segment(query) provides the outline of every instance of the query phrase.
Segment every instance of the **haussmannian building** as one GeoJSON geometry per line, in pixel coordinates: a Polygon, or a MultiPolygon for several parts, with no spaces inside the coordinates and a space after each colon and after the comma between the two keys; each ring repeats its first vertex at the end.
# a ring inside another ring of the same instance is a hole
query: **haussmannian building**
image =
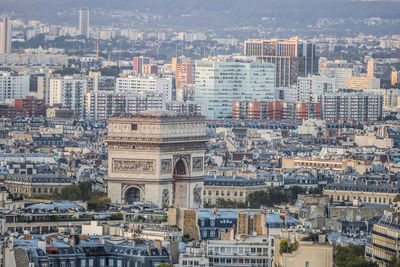
{"type": "Polygon", "coordinates": [[[400,213],[397,211],[393,212],[388,210],[381,218],[378,223],[374,224],[372,232],[372,242],[367,245],[365,251],[365,255],[367,259],[377,263],[381,267],[387,266],[386,264],[394,258],[398,258],[400,250],[400,213]]]}

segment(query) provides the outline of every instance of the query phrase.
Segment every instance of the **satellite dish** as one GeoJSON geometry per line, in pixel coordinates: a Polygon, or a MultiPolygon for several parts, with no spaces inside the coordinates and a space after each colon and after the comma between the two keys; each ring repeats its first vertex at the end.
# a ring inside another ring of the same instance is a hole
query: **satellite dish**
{"type": "Polygon", "coordinates": [[[356,221],[358,222],[361,221],[361,218],[358,214],[356,217],[356,221]]]}
{"type": "Polygon", "coordinates": [[[346,221],[350,221],[350,216],[347,216],[345,217],[346,221]]]}
{"type": "Polygon", "coordinates": [[[63,241],[66,243],[68,243],[68,238],[64,238],[63,241]]]}

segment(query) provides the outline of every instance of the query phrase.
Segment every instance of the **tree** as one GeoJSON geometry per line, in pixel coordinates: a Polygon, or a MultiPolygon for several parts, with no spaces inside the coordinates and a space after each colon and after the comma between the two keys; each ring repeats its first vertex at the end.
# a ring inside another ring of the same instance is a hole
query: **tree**
{"type": "Polygon", "coordinates": [[[400,200],[400,194],[397,194],[393,200],[395,202],[399,202],[400,200]]]}
{"type": "Polygon", "coordinates": [[[364,257],[364,249],[360,246],[350,244],[347,246],[338,246],[334,254],[334,262],[336,267],[377,267],[378,265],[374,263],[367,261],[364,257]]]}
{"type": "Polygon", "coordinates": [[[398,258],[394,257],[393,256],[392,260],[387,263],[387,267],[400,267],[400,263],[398,258]]]}
{"type": "Polygon", "coordinates": [[[80,194],[80,198],[85,201],[89,199],[90,198],[90,194],[92,191],[91,185],[91,181],[85,181],[80,183],[79,182],[78,188],[79,186],[80,194]]]}
{"type": "Polygon", "coordinates": [[[64,67],[63,69],[54,71],[53,73],[56,74],[61,74],[63,76],[70,76],[74,74],[80,74],[80,71],[78,69],[72,68],[66,68],[64,67]]]}
{"type": "Polygon", "coordinates": [[[219,208],[246,208],[247,206],[245,202],[241,202],[228,199],[219,198],[216,206],[219,208]]]}
{"type": "Polygon", "coordinates": [[[169,263],[162,263],[157,266],[158,267],[174,267],[174,265],[169,263]]]}

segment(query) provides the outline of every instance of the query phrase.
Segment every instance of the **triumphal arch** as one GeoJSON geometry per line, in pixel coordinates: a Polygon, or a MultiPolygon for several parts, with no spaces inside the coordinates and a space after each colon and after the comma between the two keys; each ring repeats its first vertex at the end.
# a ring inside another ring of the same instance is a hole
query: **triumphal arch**
{"type": "Polygon", "coordinates": [[[165,205],[183,208],[195,208],[202,207],[204,180],[204,161],[205,145],[207,141],[205,120],[203,116],[195,115],[183,115],[168,111],[145,111],[132,115],[111,117],[108,122],[108,133],[105,141],[108,147],[108,195],[111,200],[123,204],[128,204],[139,201],[150,201],[159,206],[165,205]]]}

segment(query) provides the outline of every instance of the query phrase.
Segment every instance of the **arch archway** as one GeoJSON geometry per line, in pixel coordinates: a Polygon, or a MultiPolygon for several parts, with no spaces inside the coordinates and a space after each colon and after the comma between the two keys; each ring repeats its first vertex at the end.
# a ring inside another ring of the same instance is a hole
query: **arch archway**
{"type": "Polygon", "coordinates": [[[184,176],[188,176],[188,168],[186,163],[184,159],[181,158],[176,162],[174,166],[174,170],[173,173],[174,177],[184,176]]]}
{"type": "Polygon", "coordinates": [[[134,202],[142,201],[141,200],[141,193],[139,188],[135,187],[131,187],[127,189],[124,194],[124,202],[127,204],[131,204],[134,202]]]}

